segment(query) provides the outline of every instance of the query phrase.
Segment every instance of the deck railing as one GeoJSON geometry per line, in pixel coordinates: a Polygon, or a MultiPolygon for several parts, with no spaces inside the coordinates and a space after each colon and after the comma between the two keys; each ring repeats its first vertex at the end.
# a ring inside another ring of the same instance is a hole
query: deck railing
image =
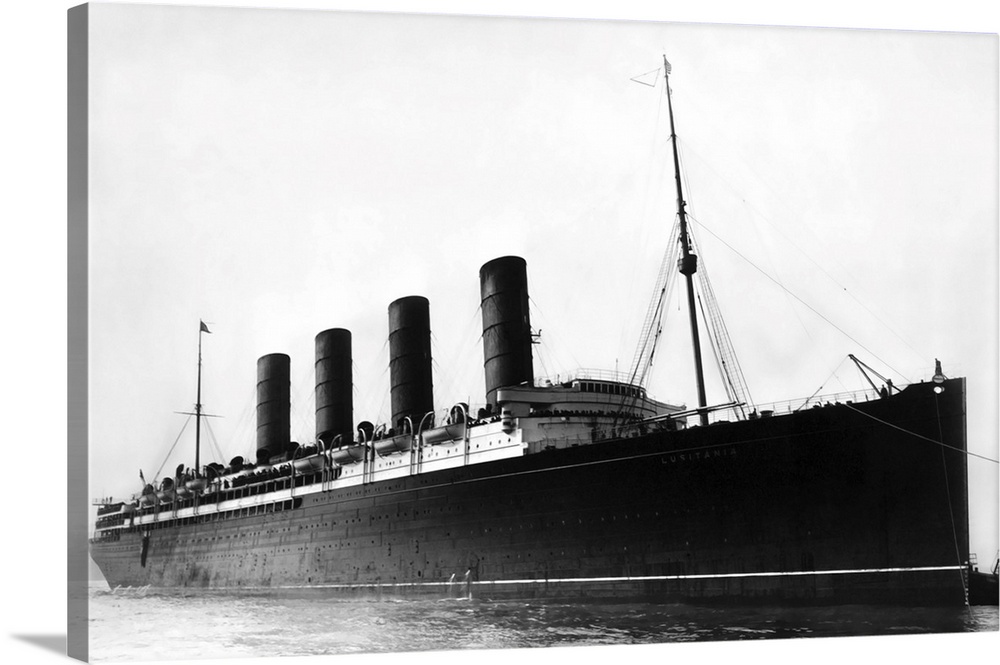
{"type": "MultiPolygon", "coordinates": [[[[880,395],[874,390],[864,390],[850,391],[774,402],[757,404],[746,408],[747,413],[754,411],[759,415],[764,415],[768,411],[772,415],[782,415],[796,412],[800,410],[834,404],[857,403],[879,399],[880,395]]],[[[714,421],[729,419],[733,419],[730,410],[722,410],[710,415],[714,416],[714,421]]]]}

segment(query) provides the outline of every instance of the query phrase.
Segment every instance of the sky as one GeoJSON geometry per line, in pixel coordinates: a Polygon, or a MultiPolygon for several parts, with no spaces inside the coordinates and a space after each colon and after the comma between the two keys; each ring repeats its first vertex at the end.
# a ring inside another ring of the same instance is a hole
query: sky
{"type": "MultiPolygon", "coordinates": [[[[628,369],[676,210],[665,96],[656,71],[668,57],[688,208],[697,242],[753,398],[766,403],[869,387],[846,357],[851,352],[899,384],[929,379],[938,357],[947,375],[969,377],[969,449],[996,460],[997,342],[996,40],[991,36],[903,32],[153,6],[96,5],[91,18],[91,470],[95,495],[126,496],[140,489],[139,469],[148,479],[193,462],[193,423],[187,422],[195,400],[199,319],[204,321],[202,403],[212,418],[202,440],[202,461],[255,455],[256,359],[275,351],[292,356],[292,441],[314,440],[313,337],[325,328],[346,327],[353,335],[355,420],[388,420],[387,305],[401,296],[422,295],[430,299],[436,407],[484,402],[477,269],[491,258],[515,253],[527,260],[537,376],[564,376],[577,368],[628,369]]],[[[648,386],[651,395],[674,403],[695,404],[687,325],[676,289],[648,386]]],[[[971,459],[973,550],[990,559],[996,550],[997,464],[971,459]]],[[[708,361],[709,403],[725,402],[713,363],[708,361]]]]}
{"type": "MultiPolygon", "coordinates": [[[[161,283],[123,313],[92,311],[92,360],[102,360],[120,374],[100,385],[95,364],[92,405],[100,394],[104,413],[92,413],[93,493],[132,491],[136,467],[155,466],[180,425],[173,410],[189,410],[198,317],[214,323],[206,339],[206,408],[225,417],[212,422],[223,444],[252,441],[235,425],[251,395],[257,354],[283,349],[294,356],[293,377],[309,392],[309,358],[313,333],[332,324],[384,338],[384,306],[403,292],[424,292],[431,300],[436,362],[442,365],[452,352],[440,340],[451,327],[478,332],[474,285],[479,260],[519,251],[529,260],[535,326],[544,328],[546,366],[609,365],[630,358],[651,280],[631,271],[653,271],[662,249],[656,229],[671,216],[671,193],[644,186],[634,202],[612,200],[618,190],[670,178],[662,144],[653,152],[650,136],[663,137],[635,120],[655,118],[663,92],[624,81],[655,68],[665,51],[673,64],[673,83],[690,203],[699,220],[774,274],[902,372],[927,377],[935,355],[949,372],[970,377],[970,449],[996,457],[996,161],[982,165],[990,150],[996,155],[996,42],[983,68],[983,39],[995,39],[997,9],[977,0],[907,6],[905,13],[891,0],[843,0],[835,4],[702,0],[700,3],[421,0],[271,0],[277,6],[701,22],[707,30],[713,23],[854,26],[831,43],[831,30],[809,31],[795,43],[785,28],[742,36],[727,28],[710,38],[631,34],[617,44],[586,34],[568,65],[555,57],[581,36],[578,28],[557,25],[528,44],[520,38],[502,43],[488,56],[530,55],[514,65],[507,61],[507,89],[495,68],[470,66],[474,74],[436,101],[445,122],[458,116],[445,113],[495,96],[508,100],[504,115],[484,105],[478,117],[494,132],[467,144],[483,161],[471,162],[466,153],[462,175],[478,175],[499,190],[500,202],[443,169],[447,155],[416,141],[431,127],[404,124],[407,115],[418,117],[418,85],[410,65],[442,42],[432,38],[401,54],[411,25],[387,39],[401,49],[387,49],[377,68],[361,48],[349,49],[350,60],[338,69],[369,85],[360,123],[346,121],[335,109],[304,106],[287,99],[292,111],[312,110],[310,133],[284,145],[289,149],[264,151],[264,139],[304,120],[283,112],[278,91],[312,72],[315,90],[329,81],[349,82],[334,76],[332,55],[290,70],[276,57],[277,36],[242,49],[271,58],[226,106],[214,94],[230,75],[204,48],[226,36],[202,33],[203,68],[222,77],[194,81],[189,75],[162,84],[160,105],[146,109],[138,98],[154,82],[121,76],[119,82],[136,86],[133,96],[118,89],[122,129],[154,157],[131,155],[142,197],[175,198],[166,211],[219,206],[204,214],[213,219],[238,212],[247,218],[231,243],[261,227],[266,216],[293,227],[291,220],[393,220],[367,226],[361,244],[348,244],[343,227],[335,235],[344,243],[317,243],[330,270],[321,283],[349,287],[315,296],[316,285],[297,279],[292,290],[275,281],[299,269],[308,253],[295,248],[292,235],[273,233],[263,240],[275,246],[276,253],[260,263],[282,291],[263,301],[256,284],[243,284],[261,272],[260,266],[218,278],[206,265],[234,266],[252,259],[211,242],[213,233],[175,227],[203,250],[201,259],[167,246],[164,236],[149,236],[144,244],[123,232],[117,281],[148,287],[149,272],[170,270],[171,289],[161,283]],[[427,241],[459,251],[389,270],[372,260],[362,280],[341,265],[372,246],[384,257],[402,242],[415,244],[425,239],[419,232],[400,238],[399,218],[436,212],[438,228],[427,241]],[[864,314],[834,308],[834,294],[814,295],[801,289],[820,283],[816,265],[808,263],[803,275],[789,266],[799,252],[778,241],[784,232],[892,327],[865,331],[864,314]],[[323,151],[339,171],[318,164],[304,149],[336,127],[351,127],[352,140],[380,136],[400,149],[406,138],[426,153],[417,158],[389,160],[396,150],[351,155],[343,151],[323,151]],[[463,194],[483,198],[479,212],[463,218],[460,230],[442,196],[387,210],[404,184],[443,183],[449,204],[463,194]],[[324,184],[337,204],[354,192],[354,169],[379,156],[384,188],[351,206],[308,203],[307,191],[324,184]],[[313,179],[284,183],[285,205],[262,206],[265,193],[251,172],[269,159],[273,173],[290,161],[310,166],[313,179]],[[240,286],[256,294],[257,318],[289,323],[288,331],[272,328],[274,340],[251,340],[263,328],[240,320],[250,302],[213,295],[240,286]],[[627,284],[604,300],[600,316],[592,303],[606,285],[605,266],[621,254],[619,244],[644,253],[625,265],[627,284]],[[100,348],[99,330],[115,335],[130,363],[141,353],[127,348],[137,338],[169,368],[106,360],[112,355],[109,340],[100,348]],[[719,190],[709,188],[710,175],[737,184],[748,204],[729,213],[715,210],[719,190]],[[203,118],[185,120],[182,89],[199,93],[203,118]],[[561,278],[570,273],[578,280],[566,289],[594,295],[583,306],[565,299],[561,278]],[[601,176],[585,179],[583,193],[568,190],[587,159],[601,176]],[[325,316],[291,312],[308,298],[322,300],[325,316]],[[242,130],[248,143],[210,145],[230,128],[242,130]],[[156,183],[143,182],[154,160],[175,176],[156,183]],[[528,95],[527,84],[562,97],[547,103],[528,95]],[[288,85],[262,96],[267,71],[288,85]],[[751,242],[777,242],[772,255],[751,254],[751,242]],[[932,30],[990,33],[990,38],[919,33],[932,30]],[[542,118],[541,109],[571,106],[553,123],[542,118]],[[721,233],[731,217],[753,231],[721,233]],[[629,141],[608,133],[624,129],[647,132],[629,141]],[[520,130],[535,130],[527,148],[515,145],[520,130]],[[517,194],[524,207],[512,211],[502,194],[517,194]],[[546,232],[564,246],[528,242],[546,232]],[[222,185],[213,170],[230,171],[236,180],[222,185]],[[596,211],[585,236],[581,209],[596,211]],[[181,304],[164,297],[172,288],[187,294],[181,304]],[[527,186],[537,182],[544,195],[528,199],[527,186]],[[491,231],[488,239],[467,226],[479,222],[491,231]],[[544,72],[541,49],[555,46],[544,72]],[[334,298],[363,300],[350,310],[334,298]],[[496,171],[474,170],[468,165],[497,164],[496,171]],[[518,117],[512,98],[532,111],[518,117]],[[470,293],[446,302],[457,286],[470,293]],[[589,331],[616,322],[614,333],[589,331]],[[573,133],[562,154],[552,148],[573,133]],[[871,29],[904,29],[892,37],[871,29]],[[187,169],[191,177],[179,183],[176,173],[187,169]],[[614,172],[627,162],[639,171],[614,172]],[[397,274],[394,286],[375,283],[397,274]],[[581,338],[581,350],[562,351],[581,338]],[[592,106],[606,115],[587,119],[592,106]],[[97,457],[100,445],[115,453],[97,457]]],[[[59,453],[65,422],[66,272],[61,248],[65,240],[65,10],[76,3],[56,0],[12,4],[1,27],[5,83],[14,93],[1,109],[8,222],[1,247],[5,302],[11,317],[4,329],[6,423],[13,446],[42,451],[26,465],[13,457],[2,491],[10,506],[32,506],[7,513],[7,533],[33,533],[30,547],[5,547],[3,567],[9,574],[8,597],[20,599],[8,609],[9,638],[1,648],[19,662],[39,662],[59,650],[65,632],[65,460],[59,453]],[[39,478],[53,479],[39,494],[39,478]]],[[[724,272],[731,262],[726,250],[720,255],[707,232],[698,235],[754,397],[760,401],[812,394],[845,354],[842,338],[831,343],[818,323],[784,296],[768,302],[741,272],[733,282],[724,272]]],[[[939,662],[957,649],[995,648],[995,635],[776,641],[752,644],[597,647],[585,651],[640,660],[737,658],[842,663],[846,657],[892,652],[917,662],[939,662]]],[[[973,550],[988,560],[996,547],[995,512],[991,519],[984,506],[996,505],[996,472],[972,463],[973,550]]],[[[651,384],[656,395],[692,401],[684,369],[660,362],[651,384]]],[[[171,49],[147,32],[131,53],[107,52],[107,65],[159,49],[182,57],[196,45],[171,49]]],[[[359,386],[384,368],[380,346],[356,352],[359,386]]],[[[474,377],[449,382],[472,394],[479,382],[477,347],[467,342],[457,347],[474,377]]],[[[122,189],[108,211],[123,207],[149,228],[137,193],[122,189]]],[[[282,57],[316,52],[316,41],[295,39],[282,57]]],[[[442,31],[447,42],[471,30],[442,31]]],[[[380,388],[366,387],[365,397],[377,402],[380,388]]],[[[527,660],[556,653],[519,652],[527,660]]],[[[185,32],[196,40],[200,30],[193,22],[185,32]]],[[[365,655],[365,663],[396,658],[365,655]]],[[[296,425],[309,434],[308,415],[296,425]]],[[[466,654],[434,654],[435,661],[466,654]]]]}

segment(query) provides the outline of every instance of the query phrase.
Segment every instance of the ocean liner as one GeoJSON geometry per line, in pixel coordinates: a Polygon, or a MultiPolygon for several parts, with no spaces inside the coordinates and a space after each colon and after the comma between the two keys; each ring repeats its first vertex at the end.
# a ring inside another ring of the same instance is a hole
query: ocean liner
{"type": "Polygon", "coordinates": [[[100,499],[90,552],[110,585],[284,593],[299,590],[358,596],[517,598],[617,598],[699,602],[961,604],[968,602],[967,577],[969,556],[965,380],[946,377],[939,364],[930,380],[899,387],[886,380],[858,393],[764,405],[751,402],[718,312],[709,301],[705,327],[724,372],[729,402],[712,406],[706,400],[694,285],[707,289],[686,217],[670,99],[669,64],[664,60],[677,193],[676,251],[668,256],[648,315],[637,357],[628,373],[585,371],[553,381],[535,381],[525,260],[513,256],[497,257],[479,270],[486,398],[482,406],[457,403],[435,412],[431,366],[429,301],[419,295],[400,298],[387,307],[391,416],[387,424],[353,421],[351,332],[333,327],[315,337],[315,441],[304,445],[290,440],[290,357],[280,353],[258,359],[256,459],[200,463],[201,383],[200,340],[195,465],[178,467],[173,477],[154,479],[130,500],[100,499]],[[699,404],[694,408],[657,401],[646,392],[644,378],[657,339],[663,299],[678,274],[687,295],[699,404]]]}

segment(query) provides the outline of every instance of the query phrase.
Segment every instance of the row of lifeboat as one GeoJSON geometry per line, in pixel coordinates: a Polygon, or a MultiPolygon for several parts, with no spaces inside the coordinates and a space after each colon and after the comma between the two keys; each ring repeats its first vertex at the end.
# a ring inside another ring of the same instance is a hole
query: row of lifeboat
{"type": "MultiPolygon", "coordinates": [[[[322,440],[311,446],[297,446],[291,456],[290,465],[266,468],[275,470],[278,477],[316,474],[329,467],[345,467],[362,462],[372,449],[381,457],[412,451],[418,437],[423,445],[435,445],[464,439],[468,433],[467,422],[468,407],[463,402],[452,407],[445,425],[424,430],[423,426],[429,422],[433,425],[433,414],[427,414],[417,428],[418,435],[413,434],[412,422],[407,417],[403,424],[404,433],[398,434],[384,425],[377,428],[366,420],[358,425],[358,441],[338,446],[339,435],[327,448],[322,440]]],[[[148,483],[137,500],[140,509],[159,503],[169,503],[175,500],[185,500],[204,492],[212,482],[228,481],[232,483],[239,478],[254,473],[253,468],[243,468],[243,458],[238,456],[230,465],[240,470],[224,475],[225,468],[215,462],[205,467],[210,478],[192,475],[190,470],[185,471],[182,465],[178,467],[177,478],[164,478],[158,490],[148,483]]],[[[129,514],[137,509],[135,504],[125,504],[124,513],[129,514]]]]}
{"type": "MultiPolygon", "coordinates": [[[[328,458],[330,463],[341,466],[345,466],[358,463],[364,460],[368,450],[373,449],[381,457],[412,451],[417,436],[411,433],[412,429],[407,422],[404,428],[407,432],[397,434],[391,429],[386,430],[384,425],[376,429],[369,422],[362,422],[358,428],[360,440],[347,445],[336,446],[336,438],[333,446],[327,451],[296,459],[292,462],[298,472],[307,473],[322,470],[328,458]]],[[[419,438],[424,445],[435,445],[463,439],[467,433],[466,408],[463,404],[454,406],[448,423],[439,427],[433,427],[419,432],[419,438]]]]}

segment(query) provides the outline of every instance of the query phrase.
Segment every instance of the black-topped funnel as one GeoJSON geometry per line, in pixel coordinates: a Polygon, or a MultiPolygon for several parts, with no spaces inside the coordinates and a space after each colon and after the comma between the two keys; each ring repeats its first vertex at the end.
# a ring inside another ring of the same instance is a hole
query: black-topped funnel
{"type": "Polygon", "coordinates": [[[389,331],[391,419],[391,425],[401,432],[406,417],[410,418],[414,427],[418,426],[424,415],[433,410],[433,384],[432,379],[429,301],[421,296],[408,296],[392,302],[388,309],[389,331]]]}
{"type": "Polygon", "coordinates": [[[287,354],[276,353],[263,356],[257,361],[257,441],[258,459],[266,458],[286,451],[290,441],[290,358],[287,354]]]}
{"type": "Polygon", "coordinates": [[[496,392],[498,388],[533,382],[533,372],[531,352],[531,330],[529,317],[526,263],[521,257],[508,256],[495,259],[487,263],[480,268],[481,304],[483,328],[484,367],[486,388],[486,401],[496,407],[496,392]]]}
{"type": "Polygon", "coordinates": [[[350,330],[334,328],[318,333],[315,339],[315,378],[316,438],[328,446],[340,435],[342,444],[347,445],[353,441],[353,395],[352,372],[352,340],[350,330]]]}

